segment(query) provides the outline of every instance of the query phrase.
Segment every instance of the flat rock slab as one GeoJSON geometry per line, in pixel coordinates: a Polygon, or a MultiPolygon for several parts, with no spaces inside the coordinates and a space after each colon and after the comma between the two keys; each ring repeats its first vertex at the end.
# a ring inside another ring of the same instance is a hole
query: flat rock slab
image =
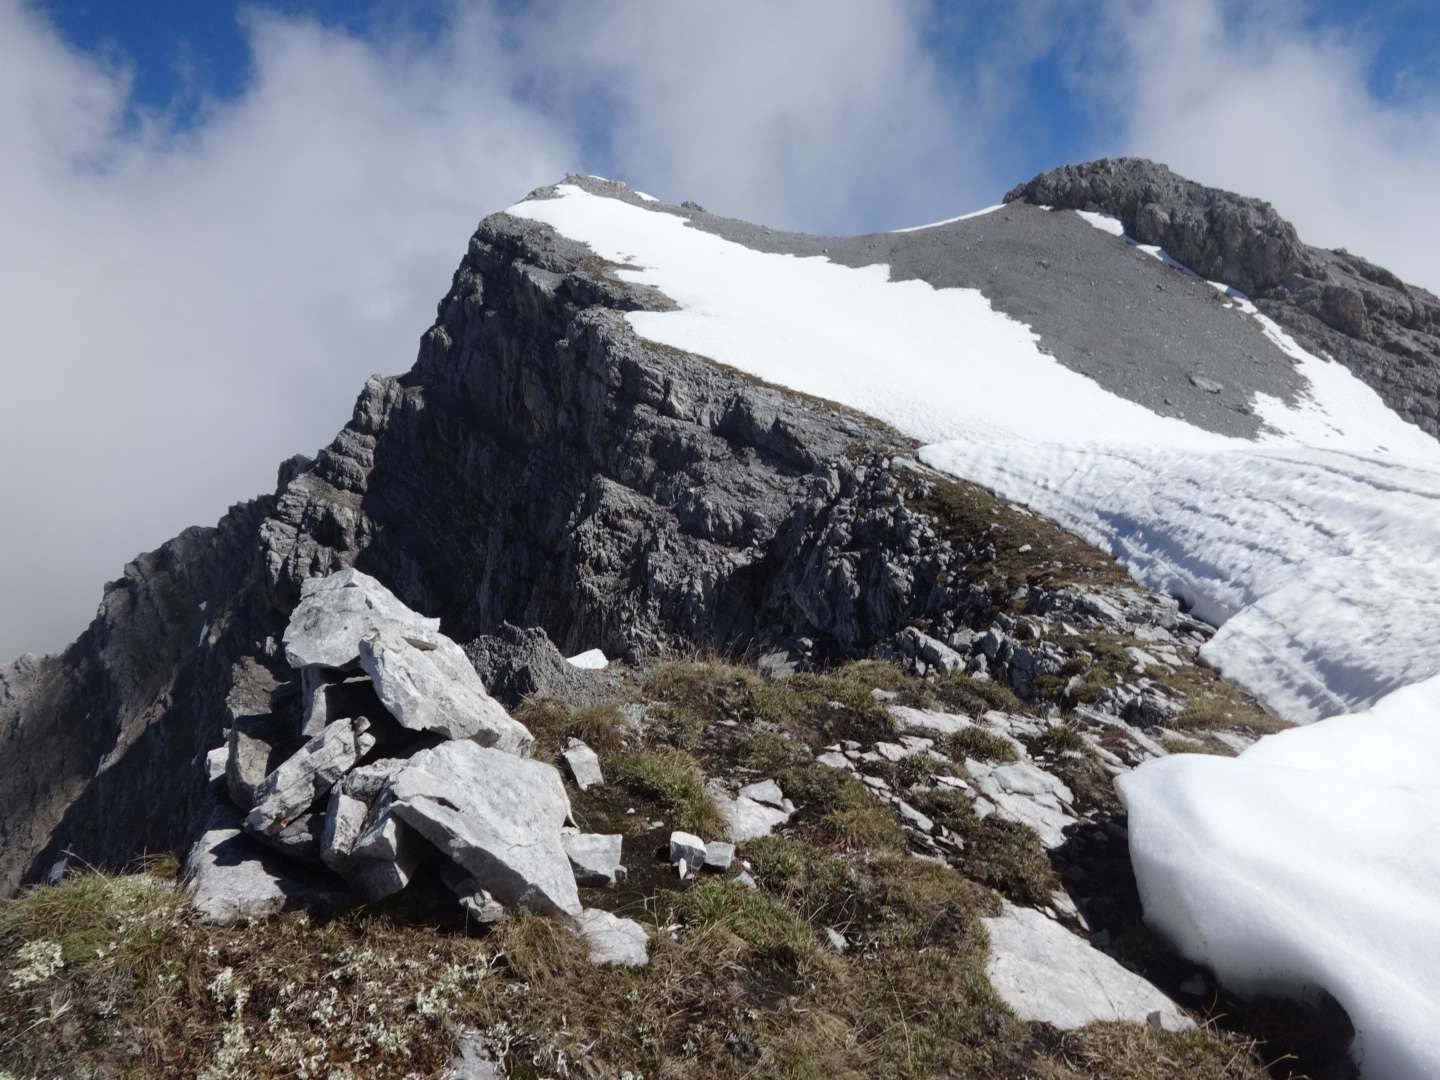
{"type": "Polygon", "coordinates": [[[587,942],[589,958],[592,963],[599,965],[611,964],[636,967],[648,964],[648,936],[642,926],[633,920],[618,917],[600,909],[586,909],[575,919],[581,934],[587,942]]]}
{"type": "MultiPolygon", "coordinates": [[[[793,806],[786,799],[783,806],[772,805],[744,795],[732,797],[717,785],[710,786],[712,796],[726,823],[726,835],[730,841],[741,842],[770,835],[774,829],[787,822],[793,813],[793,806]]],[[[773,785],[773,781],[751,787],[763,787],[767,784],[773,785]]],[[[772,794],[767,789],[765,793],[767,798],[772,794]]],[[[779,791],[778,784],[773,789],[779,791]]]]}
{"type": "Polygon", "coordinates": [[[297,669],[317,665],[332,668],[344,668],[358,661],[360,640],[383,629],[419,639],[431,639],[439,636],[440,620],[419,615],[406,606],[376,579],[350,567],[321,578],[307,579],[302,586],[301,598],[293,612],[283,637],[287,661],[297,669]]]}
{"type": "Polygon", "coordinates": [[[935,710],[926,710],[905,706],[890,705],[887,710],[899,731],[906,732],[921,731],[944,736],[953,735],[975,724],[969,717],[935,710]]]}
{"type": "Polygon", "coordinates": [[[1028,762],[995,766],[969,759],[965,763],[973,789],[979,793],[976,804],[977,811],[982,817],[992,813],[1032,828],[1047,848],[1056,848],[1065,842],[1064,829],[1076,823],[1078,819],[1070,812],[1074,797],[1068,786],[1051,774],[1028,762]]]}
{"type": "Polygon", "coordinates": [[[291,908],[336,909],[350,902],[342,883],[321,871],[307,869],[263,848],[239,828],[238,815],[226,812],[212,821],[212,826],[194,843],[187,858],[182,879],[191,904],[203,921],[227,925],[243,919],[262,918],[291,908]]]}
{"type": "Polygon", "coordinates": [[[489,695],[462,648],[438,632],[428,638],[409,636],[382,629],[359,642],[360,667],[371,677],[380,702],[402,727],[416,731],[437,733],[451,740],[466,739],[516,755],[527,756],[534,742],[530,732],[489,695]]]}
{"type": "Polygon", "coordinates": [[[1024,1021],[1048,1023],[1062,1030],[1072,1030],[1094,1022],[1111,1021],[1152,1024],[1174,1031],[1195,1026],[1177,1005],[1153,985],[1040,912],[1005,904],[1001,916],[982,919],[991,941],[986,974],[999,997],[1024,1021]]]}
{"type": "Polygon", "coordinates": [[[561,830],[571,812],[561,777],[554,767],[468,741],[454,741],[417,753],[393,779],[386,795],[391,801],[391,812],[461,867],[502,904],[542,914],[578,915],[581,910],[574,874],[563,845],[561,830]]]}

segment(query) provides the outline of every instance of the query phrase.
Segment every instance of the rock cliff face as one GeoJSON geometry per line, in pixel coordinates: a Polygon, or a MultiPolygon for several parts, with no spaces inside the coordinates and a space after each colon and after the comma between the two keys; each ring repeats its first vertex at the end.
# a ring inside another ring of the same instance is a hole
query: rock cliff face
{"type": "Polygon", "coordinates": [[[1203,276],[1242,291],[1310,351],[1343,363],[1374,389],[1393,410],[1431,435],[1440,435],[1440,297],[1403,282],[1392,273],[1344,250],[1327,250],[1303,244],[1293,226],[1268,203],[1202,185],[1180,177],[1166,167],[1141,159],[1121,157],[1054,169],[1010,190],[1005,200],[1111,213],[1122,221],[1127,235],[1144,244],[1155,244],[1203,276]]]}
{"type": "Polygon", "coordinates": [[[644,343],[628,328],[623,311],[668,305],[663,297],[620,283],[588,252],[531,223],[497,215],[481,224],[407,376],[369,379],[344,430],[313,460],[294,458],[282,465],[276,493],[235,507],[215,528],[195,528],[129,565],[123,578],[108,585],[97,620],[60,656],[23,659],[0,674],[0,893],[43,872],[64,848],[106,863],[177,846],[190,832],[204,801],[204,757],[234,719],[295,707],[279,639],[304,579],[352,564],[384,580],[411,608],[440,618],[446,634],[464,642],[505,622],[542,627],[568,652],[600,645],[611,656],[639,656],[697,644],[721,646],[806,639],[813,650],[859,653],[910,618],[954,603],[939,581],[947,550],[925,543],[924,516],[906,509],[899,494],[907,444],[866,418],[769,388],[700,358],[644,343]]]}

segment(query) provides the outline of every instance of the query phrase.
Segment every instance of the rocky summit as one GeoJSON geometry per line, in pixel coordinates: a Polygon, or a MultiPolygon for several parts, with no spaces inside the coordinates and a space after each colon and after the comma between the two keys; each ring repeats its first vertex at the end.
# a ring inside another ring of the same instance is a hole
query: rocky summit
{"type": "Polygon", "coordinates": [[[1273,436],[1278,411],[1310,408],[1306,376],[1286,343],[1336,362],[1407,424],[1440,435],[1440,300],[1354,255],[1307,246],[1269,204],[1194,184],[1151,162],[1123,159],[1059,168],[1015,188],[991,214],[913,231],[840,239],[779,232],[576,176],[480,223],[407,373],[368,379],[345,426],[325,449],[281,463],[275,489],[136,558],[104,591],[96,619],[67,650],[0,668],[0,894],[16,897],[0,910],[0,1076],[629,1076],[1343,1077],[1355,1075],[1355,1023],[1329,985],[1296,1002],[1236,988],[1148,924],[1116,780],[1174,754],[1234,758],[1289,723],[1210,664],[1221,616],[1135,578],[1165,553],[1164,538],[1142,532],[1108,551],[938,461],[902,423],[659,340],[648,320],[684,310],[637,269],[539,219],[534,206],[580,193],[754,255],[854,269],[886,265],[888,282],[983,297],[986,312],[1018,322],[1062,375],[1232,446],[1273,436]],[[1243,301],[1290,337],[1235,313],[1243,301]]]}

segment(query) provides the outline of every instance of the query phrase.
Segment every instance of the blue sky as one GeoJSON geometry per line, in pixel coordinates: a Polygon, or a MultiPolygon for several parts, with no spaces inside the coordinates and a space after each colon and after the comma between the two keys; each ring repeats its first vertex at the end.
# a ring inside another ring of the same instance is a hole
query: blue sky
{"type": "Polygon", "coordinates": [[[573,170],[613,176],[658,196],[777,226],[832,232],[879,230],[943,219],[996,202],[1010,186],[1054,164],[1123,152],[1153,157],[1196,179],[1271,200],[1312,243],[1348,247],[1431,289],[1440,289],[1440,24],[1435,0],[1013,0],[728,0],[724,3],[455,0],[353,4],[327,0],[269,0],[246,6],[211,0],[0,0],[0,215],[14,259],[0,260],[0,357],[6,357],[6,392],[0,396],[0,465],[7,469],[7,522],[0,534],[0,662],[25,648],[52,648],[72,638],[93,612],[102,581],[188,524],[214,522],[232,501],[272,488],[275,462],[324,444],[343,423],[366,374],[404,370],[477,220],[573,170]]]}
{"type": "MultiPolygon", "coordinates": [[[[368,41],[402,33],[432,39],[444,33],[454,7],[439,0],[363,3],[340,0],[264,0],[260,3],[229,3],[218,0],[136,0],[123,4],[90,0],[44,0],[38,6],[73,47],[124,68],[133,78],[127,118],[132,125],[143,111],[160,112],[180,131],[205,121],[204,107],[239,99],[254,77],[247,21],[255,10],[308,19],[368,41]]],[[[1012,108],[1016,126],[1025,136],[998,150],[1016,180],[1057,164],[1115,151],[1116,133],[1108,103],[1087,95],[1075,73],[1086,64],[1085,46],[1074,46],[1070,30],[1092,18],[1087,4],[957,2],[937,5],[926,13],[925,47],[948,76],[963,84],[991,49],[1002,48],[1014,55],[1012,108]],[[1053,28],[1019,53],[1013,51],[1018,12],[1026,9],[1053,28]]],[[[1365,53],[1365,85],[1377,101],[1404,105],[1434,97],[1440,84],[1440,7],[1432,0],[1326,0],[1294,6],[1299,25],[1321,36],[1333,35],[1365,53]]],[[[610,151],[604,116],[580,117],[580,143],[597,159],[587,166],[626,172],[610,151]]],[[[1226,20],[1241,26],[1251,5],[1229,5],[1226,20]]],[[[862,213],[854,221],[825,223],[859,229],[877,225],[862,213]]],[[[500,9],[522,14],[528,5],[507,1],[500,9]]]]}

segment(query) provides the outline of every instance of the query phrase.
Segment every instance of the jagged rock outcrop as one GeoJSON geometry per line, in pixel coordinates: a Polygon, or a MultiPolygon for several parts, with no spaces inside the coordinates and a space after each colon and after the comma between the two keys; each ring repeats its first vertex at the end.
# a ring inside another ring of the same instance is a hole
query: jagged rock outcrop
{"type": "MultiPolygon", "coordinates": [[[[543,628],[569,652],[598,645],[614,657],[804,633],[828,639],[829,625],[797,625],[765,600],[807,570],[778,535],[825,504],[809,498],[817,474],[852,474],[843,454],[856,445],[903,452],[905,442],[863,417],[762,386],[698,357],[647,344],[631,332],[623,311],[667,306],[665,298],[610,277],[605,264],[545,228],[501,215],[483,221],[408,375],[369,379],[346,428],[314,459],[294,457],[281,465],[276,493],[235,507],[215,528],[194,528],[128,566],[124,578],[108,586],[96,621],[64,655],[23,659],[0,672],[0,893],[37,874],[65,847],[103,864],[185,843],[206,808],[203,760],[238,715],[265,717],[289,675],[280,638],[305,581],[351,565],[384,579],[407,606],[439,621],[450,638],[467,642],[508,622],[543,628]]],[[[864,584],[846,589],[846,608],[879,607],[867,627],[881,627],[898,605],[894,591],[867,599],[864,584]]]]}
{"type": "Polygon", "coordinates": [[[1374,388],[1392,409],[1430,434],[1440,436],[1440,298],[1347,251],[1322,249],[1303,244],[1293,226],[1268,203],[1188,181],[1164,166],[1139,158],[1118,158],[1056,168],[1012,189],[1004,198],[1064,208],[1103,211],[1121,219],[1127,235],[1142,243],[1158,245],[1197,273],[1240,290],[1312,352],[1333,357],[1374,388]]]}

